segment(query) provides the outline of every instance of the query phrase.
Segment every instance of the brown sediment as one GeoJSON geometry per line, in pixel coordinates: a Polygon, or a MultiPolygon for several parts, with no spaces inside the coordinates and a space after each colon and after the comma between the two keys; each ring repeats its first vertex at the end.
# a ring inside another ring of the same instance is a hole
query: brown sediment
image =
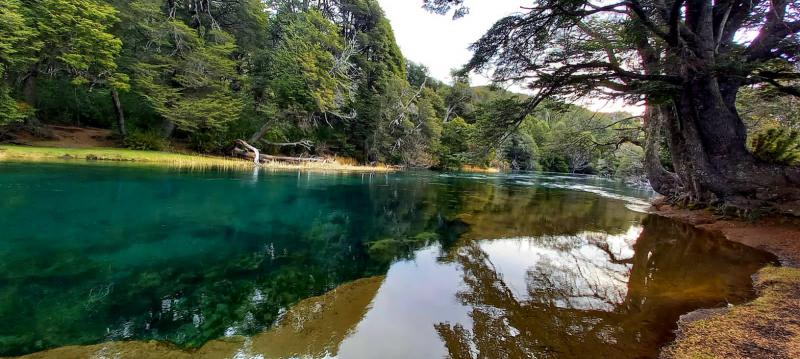
{"type": "Polygon", "coordinates": [[[213,340],[195,350],[186,350],[167,343],[152,341],[127,341],[109,342],[92,345],[60,347],[19,357],[30,359],[44,359],[57,358],[61,359],[107,357],[126,359],[154,358],[181,359],[185,358],[214,359],[237,357],[253,357],[257,355],[266,359],[313,357],[336,356],[340,344],[356,327],[368,310],[374,297],[384,280],[383,275],[359,280],[344,284],[325,294],[303,300],[290,308],[275,327],[252,337],[232,337],[213,340]]]}
{"type": "Polygon", "coordinates": [[[661,358],[800,358],[800,268],[800,222],[797,218],[781,217],[766,218],[753,222],[721,218],[708,211],[700,210],[682,210],[663,204],[656,204],[654,213],[690,224],[702,229],[720,233],[730,240],[770,252],[778,257],[783,267],[765,267],[754,276],[754,286],[757,292],[757,298],[750,302],[730,308],[702,309],[682,316],[678,324],[677,339],[662,350],[661,358]]]}
{"type": "Polygon", "coordinates": [[[764,218],[754,222],[750,222],[734,219],[725,219],[706,210],[691,210],[677,209],[667,204],[654,204],[655,214],[670,218],[693,225],[698,228],[720,233],[729,240],[767,251],[777,256],[783,266],[796,268],[800,267],[800,218],[780,217],[772,217],[764,218]]]}

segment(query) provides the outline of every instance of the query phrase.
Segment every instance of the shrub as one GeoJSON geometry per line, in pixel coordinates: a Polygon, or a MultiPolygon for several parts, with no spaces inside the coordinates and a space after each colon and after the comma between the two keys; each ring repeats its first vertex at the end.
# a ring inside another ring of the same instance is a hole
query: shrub
{"type": "Polygon", "coordinates": [[[124,138],[124,146],[131,149],[138,150],[146,150],[159,151],[166,148],[166,140],[156,131],[151,130],[149,131],[134,131],[124,138]]]}
{"type": "Polygon", "coordinates": [[[754,135],[751,141],[751,152],[758,158],[764,161],[774,163],[790,165],[800,164],[800,132],[783,128],[773,128],[760,132],[754,135]]]}

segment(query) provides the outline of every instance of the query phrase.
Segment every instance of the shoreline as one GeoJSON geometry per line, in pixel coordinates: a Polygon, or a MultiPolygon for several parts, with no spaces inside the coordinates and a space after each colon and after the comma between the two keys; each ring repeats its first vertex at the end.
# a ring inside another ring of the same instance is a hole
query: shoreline
{"type": "Polygon", "coordinates": [[[27,146],[0,144],[0,162],[37,163],[92,164],[114,164],[136,165],[182,169],[211,169],[252,170],[256,168],[280,170],[326,171],[347,172],[378,172],[382,173],[395,172],[397,168],[386,166],[367,166],[344,164],[334,161],[323,163],[293,163],[272,161],[257,167],[250,161],[236,158],[193,154],[188,154],[160,151],[145,151],[106,147],[93,147],[79,148],[27,146]]]}
{"type": "Polygon", "coordinates": [[[778,257],[781,267],[767,266],[754,275],[753,282],[756,297],[750,302],[725,308],[709,308],[696,310],[680,317],[676,334],[676,339],[662,348],[660,357],[665,359],[682,358],[800,358],[800,219],[787,217],[769,217],[753,222],[723,218],[704,210],[691,210],[677,209],[665,204],[654,203],[652,214],[689,224],[699,229],[719,233],[727,239],[769,252],[778,257]]]}

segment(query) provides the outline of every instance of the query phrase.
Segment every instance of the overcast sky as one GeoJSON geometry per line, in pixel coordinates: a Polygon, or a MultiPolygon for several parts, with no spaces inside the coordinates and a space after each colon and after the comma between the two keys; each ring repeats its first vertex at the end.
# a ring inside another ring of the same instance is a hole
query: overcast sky
{"type": "MultiPolygon", "coordinates": [[[[378,0],[392,25],[396,39],[404,55],[412,61],[426,65],[430,70],[431,77],[450,83],[450,70],[461,67],[469,61],[471,53],[468,49],[469,45],[476,41],[500,18],[521,11],[520,6],[530,5],[530,0],[507,0],[473,1],[469,3],[470,14],[458,20],[452,20],[452,16],[442,16],[426,12],[421,8],[422,0],[378,0]]],[[[588,99],[580,103],[592,109],[606,112],[622,110],[636,113],[641,112],[641,108],[626,106],[620,103],[612,103],[588,99]]],[[[486,77],[472,74],[472,85],[485,85],[490,82],[486,77]]]]}
{"type": "MultiPolygon", "coordinates": [[[[512,0],[474,1],[470,3],[471,14],[457,20],[448,15],[441,16],[422,10],[422,0],[379,0],[380,4],[391,22],[397,41],[407,59],[429,66],[432,77],[446,82],[450,81],[449,70],[460,67],[469,61],[471,53],[467,48],[476,41],[499,19],[520,10],[520,6],[531,1],[512,0]]],[[[486,78],[478,76],[472,78],[476,85],[483,85],[489,82],[486,78]]]]}

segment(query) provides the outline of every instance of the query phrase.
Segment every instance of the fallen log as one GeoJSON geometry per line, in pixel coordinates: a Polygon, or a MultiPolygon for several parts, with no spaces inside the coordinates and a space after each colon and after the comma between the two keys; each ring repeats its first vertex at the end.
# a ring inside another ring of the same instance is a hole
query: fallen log
{"type": "Polygon", "coordinates": [[[318,162],[322,163],[327,162],[327,159],[319,157],[289,157],[281,156],[263,155],[263,153],[260,157],[262,161],[278,161],[301,162],[318,162]]]}
{"type": "Polygon", "coordinates": [[[236,157],[244,158],[253,160],[258,165],[273,161],[276,162],[297,162],[295,163],[310,162],[325,163],[329,160],[319,157],[298,157],[278,156],[261,154],[259,150],[245,141],[240,139],[235,141],[233,149],[231,150],[231,154],[236,157]]]}
{"type": "Polygon", "coordinates": [[[260,151],[256,148],[243,140],[240,139],[235,141],[235,143],[244,147],[248,150],[254,153],[253,160],[256,165],[260,165],[260,151]]]}

